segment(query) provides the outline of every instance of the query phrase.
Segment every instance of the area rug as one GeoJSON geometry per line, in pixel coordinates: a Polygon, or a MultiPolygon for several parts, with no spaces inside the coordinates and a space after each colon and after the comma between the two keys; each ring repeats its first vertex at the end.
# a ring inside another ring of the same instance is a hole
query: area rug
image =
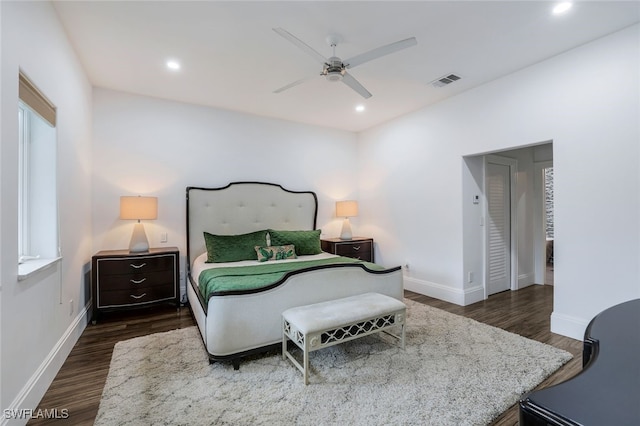
{"type": "Polygon", "coordinates": [[[393,337],[381,333],[310,353],[310,384],[305,386],[300,372],[279,353],[262,354],[242,362],[239,371],[234,371],[230,363],[209,363],[198,330],[193,327],[155,334],[116,343],[95,425],[444,425],[487,425],[521,397],[573,357],[568,352],[444,311],[407,300],[406,350],[402,350],[393,337]]]}

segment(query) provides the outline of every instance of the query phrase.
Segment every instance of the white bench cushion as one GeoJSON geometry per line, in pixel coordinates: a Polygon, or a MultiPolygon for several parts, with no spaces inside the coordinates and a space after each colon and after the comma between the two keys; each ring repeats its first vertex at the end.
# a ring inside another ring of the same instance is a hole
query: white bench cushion
{"type": "Polygon", "coordinates": [[[365,319],[392,313],[405,308],[404,303],[391,297],[376,293],[365,293],[365,294],[348,297],[336,300],[292,308],[283,312],[283,317],[303,334],[307,334],[361,321],[365,319]]]}

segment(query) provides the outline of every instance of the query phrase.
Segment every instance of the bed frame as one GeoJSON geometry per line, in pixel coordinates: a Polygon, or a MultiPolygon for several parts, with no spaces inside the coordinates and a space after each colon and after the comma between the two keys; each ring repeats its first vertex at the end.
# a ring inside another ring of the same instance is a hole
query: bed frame
{"type": "Polygon", "coordinates": [[[282,312],[289,308],[371,292],[379,292],[403,301],[403,287],[401,267],[397,267],[374,272],[361,264],[324,265],[289,273],[275,285],[259,291],[235,292],[231,294],[215,295],[205,302],[198,288],[198,277],[192,277],[191,268],[194,260],[206,250],[202,232],[223,235],[241,234],[265,229],[294,230],[312,230],[316,228],[318,206],[317,195],[310,191],[290,191],[277,184],[257,182],[235,182],[223,187],[214,188],[186,187],[187,225],[187,297],[211,362],[226,360],[232,361],[234,368],[238,369],[240,359],[248,355],[278,347],[282,338],[282,312]]]}

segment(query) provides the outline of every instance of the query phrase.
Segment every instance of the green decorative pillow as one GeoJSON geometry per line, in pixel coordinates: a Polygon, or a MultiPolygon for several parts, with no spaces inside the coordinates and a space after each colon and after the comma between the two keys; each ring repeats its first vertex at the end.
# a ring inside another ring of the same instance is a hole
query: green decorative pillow
{"type": "Polygon", "coordinates": [[[273,260],[278,260],[293,259],[297,258],[294,245],[287,245],[283,246],[270,246],[264,247],[260,246],[256,246],[255,249],[257,255],[258,261],[263,262],[273,260]]]}
{"type": "Polygon", "coordinates": [[[308,231],[304,230],[296,231],[284,231],[268,229],[270,237],[270,245],[275,246],[279,246],[293,244],[295,248],[296,255],[312,255],[322,253],[320,241],[320,236],[321,230],[312,230],[308,231]]]}
{"type": "Polygon", "coordinates": [[[257,260],[255,246],[262,246],[266,245],[266,230],[262,230],[250,233],[237,235],[216,235],[204,232],[204,236],[207,253],[207,259],[206,263],[211,263],[232,262],[244,260],[257,260]]]}

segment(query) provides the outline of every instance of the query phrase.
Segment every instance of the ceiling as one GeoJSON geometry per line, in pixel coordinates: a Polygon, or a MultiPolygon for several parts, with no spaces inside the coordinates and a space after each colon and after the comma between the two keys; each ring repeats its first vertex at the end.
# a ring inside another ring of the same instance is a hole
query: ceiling
{"type": "Polygon", "coordinates": [[[352,1],[256,1],[141,1],[56,1],[54,6],[93,86],[357,132],[470,89],[640,21],[640,1],[579,1],[564,15],[554,16],[550,13],[554,3],[542,1],[352,1]],[[336,55],[345,60],[371,49],[410,37],[416,37],[417,45],[360,65],[348,71],[374,95],[366,100],[344,84],[329,82],[319,75],[323,66],[311,56],[272,30],[277,27],[285,29],[326,57],[333,56],[326,36],[337,35],[343,40],[336,48],[336,55]],[[430,82],[451,73],[461,76],[460,81],[436,89],[430,82]],[[309,81],[278,94],[274,90],[304,77],[313,77],[309,81]],[[171,71],[164,65],[169,58],[181,62],[180,71],[171,71]],[[354,111],[357,104],[365,105],[365,112],[354,111]]]}

